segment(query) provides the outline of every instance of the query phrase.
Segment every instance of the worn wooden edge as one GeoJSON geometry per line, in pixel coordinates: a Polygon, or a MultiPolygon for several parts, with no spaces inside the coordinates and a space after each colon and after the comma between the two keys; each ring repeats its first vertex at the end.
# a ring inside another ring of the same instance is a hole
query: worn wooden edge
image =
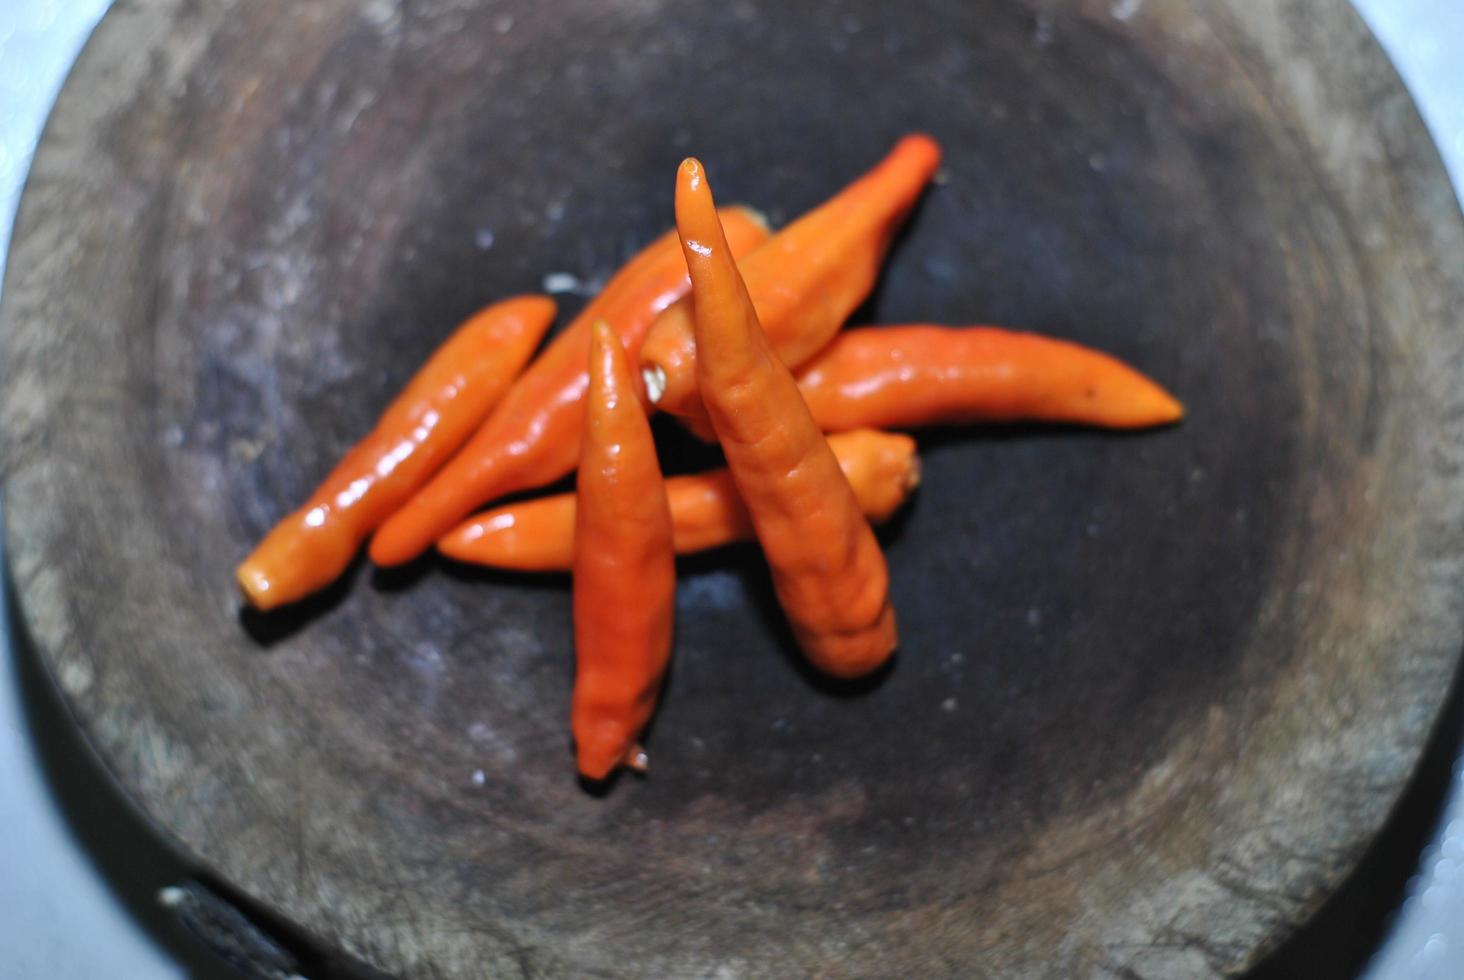
{"type": "MultiPolygon", "coordinates": [[[[151,0],[112,9],[89,41],[48,124],[20,208],[0,319],[0,349],[6,354],[3,426],[9,437],[5,470],[7,551],[25,628],[99,758],[114,771],[119,747],[86,725],[85,697],[57,654],[67,643],[65,623],[56,619],[64,586],[46,571],[46,558],[53,541],[43,516],[44,496],[28,495],[19,485],[39,476],[35,442],[49,407],[43,384],[16,386],[9,361],[19,335],[47,329],[38,319],[49,290],[66,287],[68,247],[65,206],[105,192],[110,175],[89,135],[137,86],[147,82],[153,61],[184,5],[173,0],[151,0]]],[[[1291,83],[1313,103],[1296,109],[1297,125],[1341,200],[1354,205],[1370,196],[1384,196],[1415,238],[1415,250],[1392,276],[1403,288],[1420,269],[1439,287],[1427,312],[1444,320],[1464,308],[1464,223],[1434,146],[1397,76],[1357,15],[1341,0],[1305,11],[1302,0],[1264,0],[1233,8],[1262,25],[1252,39],[1271,64],[1291,64],[1291,83]],[[1334,111],[1377,147],[1377,166],[1362,167],[1344,146],[1329,145],[1322,134],[1307,130],[1307,114],[1324,108],[1334,111]],[[1315,25],[1311,18],[1329,19],[1327,37],[1342,53],[1324,74],[1305,60],[1289,59],[1307,41],[1297,23],[1315,25]]],[[[1132,938],[1137,952],[1113,951],[1114,975],[1203,977],[1231,975],[1249,966],[1322,902],[1383,824],[1412,771],[1454,672],[1463,635],[1458,597],[1460,528],[1464,523],[1464,458],[1444,446],[1420,495],[1437,509],[1439,559],[1427,576],[1428,649],[1396,667],[1436,681],[1410,704],[1395,705],[1390,737],[1360,764],[1342,757],[1357,746],[1319,746],[1315,766],[1347,775],[1366,774],[1375,761],[1388,780],[1377,805],[1337,825],[1331,839],[1263,840],[1256,843],[1264,861],[1277,860],[1276,880],[1248,896],[1239,883],[1195,882],[1181,894],[1150,896],[1138,913],[1179,907],[1189,916],[1242,920],[1235,907],[1249,907],[1251,926],[1241,928],[1232,945],[1208,950],[1165,949],[1163,930],[1138,926],[1132,938]],[[1293,858],[1274,856],[1290,846],[1293,858]]],[[[1460,357],[1433,360],[1422,379],[1429,415],[1440,421],[1461,417],[1460,357]]],[[[174,836],[165,817],[140,805],[123,778],[119,787],[159,835],[203,867],[218,867],[206,841],[174,836]]],[[[202,45],[184,45],[164,73],[185,74],[202,45]]],[[[305,914],[300,924],[331,938],[338,924],[305,914]]],[[[1456,324],[1439,334],[1449,353],[1458,354],[1461,341],[1456,324]]],[[[385,955],[381,965],[394,970],[407,965],[400,956],[385,955]]],[[[1204,758],[1203,738],[1180,751],[1204,758]]],[[[40,478],[25,489],[44,487],[40,478]]]]}
{"type": "Polygon", "coordinates": [[[241,892],[199,842],[180,833],[148,805],[117,767],[120,744],[96,731],[84,696],[89,683],[79,662],[58,657],[66,644],[61,583],[48,572],[46,522],[28,517],[39,504],[17,499],[16,489],[30,469],[28,437],[37,436],[51,402],[44,378],[23,380],[14,364],[15,338],[23,332],[46,331],[50,325],[39,314],[49,284],[43,271],[49,254],[66,254],[70,241],[66,208],[49,209],[40,203],[54,197],[78,201],[90,193],[108,198],[106,187],[116,178],[90,140],[133,90],[147,82],[163,59],[166,78],[180,79],[203,53],[202,37],[166,58],[159,49],[189,5],[188,0],[144,0],[111,5],[84,43],[47,118],[23,187],[13,226],[0,307],[0,375],[4,380],[0,416],[7,439],[0,447],[0,521],[3,525],[3,570],[13,658],[32,658],[59,710],[83,737],[77,741],[101,788],[181,866],[192,871],[218,903],[232,902],[252,929],[268,929],[270,938],[312,962],[323,962],[352,976],[383,976],[367,964],[334,947],[327,932],[318,932],[295,920],[285,921],[241,892]]]}

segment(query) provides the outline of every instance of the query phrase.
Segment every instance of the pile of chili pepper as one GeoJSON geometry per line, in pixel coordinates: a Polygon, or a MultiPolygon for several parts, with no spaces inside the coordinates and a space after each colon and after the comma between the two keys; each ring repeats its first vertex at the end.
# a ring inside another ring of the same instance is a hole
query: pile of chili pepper
{"type": "Polygon", "coordinates": [[[890,243],[940,165],[940,149],[930,137],[912,134],[844,190],[775,234],[747,207],[717,209],[703,165],[687,158],[675,174],[675,228],[634,256],[572,322],[533,358],[557,311],[549,297],[523,295],[488,306],[454,331],[305,504],[278,524],[237,569],[246,600],[263,611],[299,600],[341,576],[368,538],[372,562],[398,566],[435,546],[450,559],[507,569],[572,572],[576,672],[570,712],[579,772],[591,781],[646,764],[639,737],[653,714],[672,649],[676,556],[756,538],[797,642],[813,665],[836,678],[858,678],[883,666],[899,643],[885,560],[870,526],[897,511],[921,480],[915,442],[896,430],[960,423],[1039,421],[1130,429],[1174,423],[1184,410],[1162,387],[1113,357],[1070,342],[992,327],[886,326],[840,331],[874,286],[890,243]],[[648,418],[655,410],[675,415],[692,433],[721,445],[726,469],[663,479],[648,418]],[[576,490],[472,513],[499,498],[555,482],[578,469],[576,490]]]}

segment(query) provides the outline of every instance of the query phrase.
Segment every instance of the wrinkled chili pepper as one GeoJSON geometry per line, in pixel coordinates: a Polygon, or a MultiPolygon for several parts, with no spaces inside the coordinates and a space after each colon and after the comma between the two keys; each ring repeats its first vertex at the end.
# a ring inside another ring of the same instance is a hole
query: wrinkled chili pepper
{"type": "Polygon", "coordinates": [[[334,581],[351,562],[364,539],[432,475],[467,438],[503,396],[528,361],[555,316],[556,306],[548,297],[528,295],[514,298],[489,306],[466,321],[435,352],[381,416],[370,434],[352,448],[301,507],[278,523],[236,570],[237,581],[250,604],[265,611],[300,599],[334,581]]]}
{"type": "MultiPolygon", "coordinates": [[[[940,148],[929,136],[913,135],[901,139],[881,163],[822,205],[799,218],[739,261],[739,269],[770,344],[785,363],[797,367],[825,346],[872,289],[891,241],[940,163],[940,148]]],[[[696,390],[696,348],[689,300],[680,302],[661,315],[647,333],[640,357],[648,395],[658,409],[676,415],[705,418],[705,411],[696,390]]]]}
{"type": "Polygon", "coordinates": [[[576,670],[571,717],[580,774],[601,781],[622,765],[644,769],[644,754],[636,741],[652,715],[670,655],[673,628],[675,576],[671,515],[646,411],[639,400],[629,360],[615,332],[601,319],[592,328],[588,393],[578,471],[573,567],[573,599],[576,670]]]}
{"type": "MultiPolygon", "coordinates": [[[[569,571],[572,563],[576,504],[574,494],[560,494],[506,505],[471,518],[436,543],[439,551],[451,559],[490,567],[539,572],[569,571]]],[[[920,468],[914,440],[905,435],[861,429],[831,435],[827,439],[864,513],[876,523],[887,519],[919,484],[920,468]]],[[[750,518],[726,468],[704,473],[666,479],[676,554],[691,554],[754,537],[750,518]]]]}
{"type": "Polygon", "coordinates": [[[772,573],[774,587],[800,645],[815,666],[839,678],[864,676],[884,663],[897,645],[895,615],[888,599],[888,570],[877,541],[829,445],[811,417],[794,380],[763,333],[755,309],[724,237],[701,163],[688,158],[678,170],[675,203],[677,225],[692,283],[697,384],[772,573]]]}
{"type": "Polygon", "coordinates": [[[1158,384],[1116,358],[1084,346],[1035,334],[988,327],[950,328],[912,324],[845,331],[795,375],[813,417],[825,432],[868,427],[908,428],[927,425],[978,422],[1036,421],[1131,429],[1172,423],[1183,417],[1184,407],[1158,384]]]}
{"type": "MultiPolygon", "coordinates": [[[[552,482],[572,472],[577,458],[583,420],[591,323],[600,318],[608,321],[632,356],[638,351],[645,332],[657,315],[687,292],[689,285],[674,231],[656,240],[631,259],[529,368],[457,456],[377,531],[368,550],[373,563],[385,566],[401,564],[422,553],[476,507],[507,494],[552,482]]],[[[762,220],[747,208],[731,207],[723,213],[732,249],[743,255],[768,235],[762,220]]]]}

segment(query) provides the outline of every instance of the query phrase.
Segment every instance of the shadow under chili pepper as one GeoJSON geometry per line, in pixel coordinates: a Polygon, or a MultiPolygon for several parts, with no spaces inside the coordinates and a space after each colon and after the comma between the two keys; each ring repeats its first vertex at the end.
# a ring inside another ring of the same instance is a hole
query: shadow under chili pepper
{"type": "Polygon", "coordinates": [[[571,589],[572,579],[568,572],[556,571],[541,572],[499,568],[455,561],[439,555],[437,569],[444,577],[461,582],[507,589],[545,589],[554,591],[567,592],[571,589]]]}
{"type": "Polygon", "coordinates": [[[426,576],[440,567],[440,559],[435,549],[430,549],[418,557],[401,565],[389,567],[373,566],[370,576],[370,583],[373,590],[386,593],[396,593],[412,588],[426,576]]]}
{"type": "Polygon", "coordinates": [[[652,431],[656,444],[659,462],[664,475],[668,477],[686,474],[693,474],[724,467],[726,462],[719,446],[704,442],[690,433],[672,416],[659,414],[652,417],[652,431]]]}
{"type": "MultiPolygon", "coordinates": [[[[765,625],[778,650],[790,663],[803,681],[822,694],[838,698],[856,698],[865,696],[883,685],[895,669],[899,659],[899,650],[883,665],[871,674],[852,680],[834,678],[820,671],[810,663],[799,646],[774,590],[770,574],[758,548],[750,545],[739,545],[725,553],[723,561],[716,563],[719,567],[732,569],[740,578],[750,606],[765,625]]],[[[714,557],[724,553],[712,551],[707,557],[714,557]]]]}
{"type": "MultiPolygon", "coordinates": [[[[614,769],[603,779],[595,780],[576,772],[576,780],[582,792],[593,799],[606,799],[624,780],[643,781],[647,778],[647,773],[635,771],[623,765],[614,769]]],[[[659,705],[651,722],[643,729],[638,741],[641,745],[653,744],[651,737],[656,717],[660,715],[659,705]]],[[[568,745],[568,754],[572,759],[576,751],[572,737],[568,745]]],[[[665,688],[663,687],[660,703],[665,701],[665,688]]]]}
{"type": "Polygon", "coordinates": [[[919,492],[918,486],[900,507],[882,523],[873,525],[873,529],[882,550],[888,551],[891,544],[898,540],[911,519],[918,504],[919,492]]]}
{"type": "MultiPolygon", "coordinates": [[[[593,780],[581,774],[576,774],[577,782],[582,792],[595,799],[603,799],[608,797],[614,787],[620,780],[623,767],[617,769],[604,779],[600,780],[593,780]]],[[[571,755],[574,749],[571,744],[571,755]]]]}
{"type": "MultiPolygon", "coordinates": [[[[881,301],[886,292],[891,276],[881,273],[862,303],[852,311],[846,321],[846,326],[872,325],[893,322],[889,316],[881,313],[881,301]]],[[[920,196],[905,219],[899,226],[890,242],[883,264],[886,268],[894,261],[906,240],[911,237],[932,196],[939,191],[939,185],[928,187],[920,196]]]]}
{"type": "Polygon", "coordinates": [[[1020,421],[984,423],[969,425],[934,426],[915,429],[894,429],[915,437],[920,453],[962,443],[991,443],[1000,444],[1018,441],[1029,444],[1036,440],[1060,440],[1078,437],[1095,440],[1107,440],[1120,441],[1144,437],[1152,439],[1155,435],[1174,428],[1182,423],[1135,429],[1114,429],[1066,423],[1020,421]]]}
{"type": "Polygon", "coordinates": [[[358,554],[346,571],[327,587],[296,602],[266,612],[242,602],[236,617],[242,629],[260,648],[267,649],[291,637],[338,607],[349,594],[364,562],[364,557],[358,554]]]}

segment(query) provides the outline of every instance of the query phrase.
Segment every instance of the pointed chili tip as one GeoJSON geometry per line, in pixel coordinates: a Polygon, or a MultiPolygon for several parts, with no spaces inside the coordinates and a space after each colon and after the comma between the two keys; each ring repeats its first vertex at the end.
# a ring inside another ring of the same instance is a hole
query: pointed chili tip
{"type": "Polygon", "coordinates": [[[462,523],[439,538],[434,544],[439,553],[450,560],[468,561],[469,545],[483,536],[483,525],[478,519],[474,518],[462,523]]]}
{"type": "Polygon", "coordinates": [[[677,175],[674,206],[677,230],[688,262],[693,261],[692,254],[706,259],[725,245],[725,237],[717,212],[711,187],[701,163],[696,158],[688,157],[682,162],[677,175]]]}
{"type": "Polygon", "coordinates": [[[629,766],[636,750],[636,746],[626,749],[623,743],[599,744],[594,742],[577,746],[576,768],[583,779],[595,783],[603,783],[610,779],[620,767],[629,766]]]}
{"type": "Polygon", "coordinates": [[[270,593],[272,583],[266,571],[254,564],[252,560],[248,559],[236,568],[236,581],[246,601],[256,609],[267,610],[277,605],[270,593]]]}
{"type": "Polygon", "coordinates": [[[596,346],[601,346],[616,343],[618,339],[609,323],[602,317],[592,322],[591,327],[592,340],[596,346]]]}
{"type": "Polygon", "coordinates": [[[939,161],[942,155],[942,150],[938,141],[927,133],[918,132],[907,134],[896,145],[896,151],[925,155],[932,158],[932,166],[939,161]]]}
{"type": "Polygon", "coordinates": [[[616,766],[612,763],[608,764],[589,764],[582,760],[576,765],[579,776],[588,783],[599,784],[606,782],[615,771],[616,766]]]}
{"type": "Polygon", "coordinates": [[[1183,403],[1163,385],[1151,379],[1150,380],[1156,390],[1157,397],[1162,408],[1162,412],[1166,417],[1165,421],[1172,423],[1182,421],[1186,416],[1187,412],[1183,403]]]}
{"type": "Polygon", "coordinates": [[[535,293],[526,293],[511,297],[502,303],[515,303],[522,309],[531,314],[545,315],[552,319],[557,313],[557,303],[553,298],[547,295],[535,293]]]}
{"type": "Polygon", "coordinates": [[[696,190],[700,188],[704,170],[700,161],[694,157],[688,157],[683,159],[678,169],[678,179],[687,182],[692,190],[696,190]]]}
{"type": "Polygon", "coordinates": [[[676,196],[679,201],[687,197],[698,199],[704,196],[710,198],[711,194],[704,167],[700,161],[692,156],[684,159],[678,169],[676,183],[676,196]]]}
{"type": "Polygon", "coordinates": [[[527,299],[527,303],[531,309],[531,316],[541,317],[547,321],[552,322],[558,314],[558,303],[550,296],[539,294],[531,294],[527,299]]]}
{"type": "Polygon", "coordinates": [[[618,384],[617,379],[618,359],[622,356],[619,338],[604,318],[599,318],[591,323],[591,334],[589,368],[592,390],[609,393],[613,403],[613,392],[618,384]]]}
{"type": "Polygon", "coordinates": [[[1130,411],[1140,427],[1145,426],[1159,426],[1176,424],[1184,419],[1186,412],[1184,405],[1159,383],[1143,375],[1138,375],[1141,383],[1130,397],[1131,403],[1130,411]]]}

